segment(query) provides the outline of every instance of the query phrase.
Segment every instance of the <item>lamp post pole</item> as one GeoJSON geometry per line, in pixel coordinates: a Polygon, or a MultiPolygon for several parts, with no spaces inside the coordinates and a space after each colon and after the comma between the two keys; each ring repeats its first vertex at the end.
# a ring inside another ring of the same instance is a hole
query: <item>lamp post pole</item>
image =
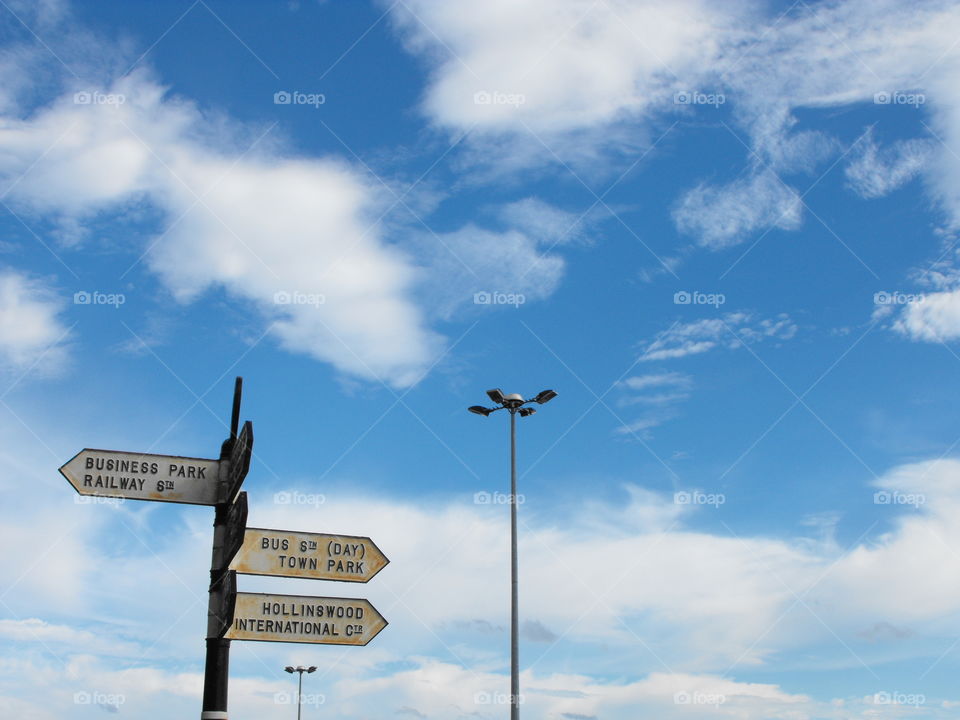
{"type": "Polygon", "coordinates": [[[511,449],[511,496],[510,500],[511,512],[511,662],[511,720],[519,720],[519,667],[518,572],[517,494],[516,453],[516,408],[510,408],[511,449]]]}
{"type": "Polygon", "coordinates": [[[537,412],[534,408],[524,407],[531,403],[544,404],[558,395],[554,390],[544,390],[531,400],[524,400],[520,394],[504,395],[500,389],[494,389],[487,392],[488,397],[495,403],[496,407],[471,406],[468,411],[485,417],[498,410],[507,409],[510,415],[510,450],[511,484],[510,502],[511,514],[511,688],[510,699],[511,711],[510,716],[511,720],[519,720],[520,691],[519,686],[519,603],[517,510],[518,501],[516,461],[516,418],[518,414],[524,418],[537,412]]]}
{"type": "Polygon", "coordinates": [[[302,677],[303,673],[301,669],[298,673],[298,687],[297,700],[298,720],[301,720],[302,704],[301,700],[302,694],[302,677]]]}

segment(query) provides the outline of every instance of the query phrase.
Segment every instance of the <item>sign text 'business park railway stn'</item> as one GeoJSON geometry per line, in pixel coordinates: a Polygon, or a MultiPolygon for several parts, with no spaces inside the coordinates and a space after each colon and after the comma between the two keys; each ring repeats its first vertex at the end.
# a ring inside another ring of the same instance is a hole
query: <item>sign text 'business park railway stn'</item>
{"type": "Polygon", "coordinates": [[[237,592],[232,625],[224,637],[228,639],[363,646],[370,642],[388,623],[378,611],[365,599],[281,595],[237,592]]]}
{"type": "Polygon", "coordinates": [[[367,582],[390,562],[369,537],[338,535],[253,528],[246,528],[243,544],[230,566],[239,573],[246,574],[308,578],[352,582],[367,582]]]}
{"type": "Polygon", "coordinates": [[[96,496],[205,505],[215,505],[218,501],[219,460],[92,449],[84,449],[58,469],[79,494],[96,496]]]}

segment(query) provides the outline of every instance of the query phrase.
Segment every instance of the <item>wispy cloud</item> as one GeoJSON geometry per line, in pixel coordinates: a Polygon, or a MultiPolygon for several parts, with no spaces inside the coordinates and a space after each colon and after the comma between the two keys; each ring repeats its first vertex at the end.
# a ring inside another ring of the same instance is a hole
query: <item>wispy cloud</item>
{"type": "Polygon", "coordinates": [[[736,349],[747,343],[756,343],[767,339],[780,340],[790,340],[796,333],[798,328],[788,315],[780,314],[773,318],[757,319],[750,313],[739,312],[727,314],[721,318],[710,318],[674,326],[646,345],[640,357],[644,362],[675,359],[704,353],[717,349],[736,349]]]}
{"type": "Polygon", "coordinates": [[[640,406],[646,408],[643,416],[616,428],[617,434],[648,436],[650,430],[676,417],[679,413],[673,406],[688,399],[694,382],[691,376],[677,372],[661,372],[629,377],[621,381],[619,385],[623,392],[617,402],[620,407],[640,406]]]}
{"type": "Polygon", "coordinates": [[[681,232],[695,237],[699,244],[714,250],[742,243],[757,230],[776,228],[795,231],[801,224],[802,206],[798,193],[784,184],[773,172],[765,171],[720,186],[700,185],[684,194],[673,211],[674,221],[681,232]]]}
{"type": "Polygon", "coordinates": [[[651,389],[661,389],[666,387],[671,389],[686,390],[692,386],[692,378],[688,375],[678,372],[661,372],[629,377],[620,382],[622,386],[634,391],[641,391],[651,389]]]}
{"type": "Polygon", "coordinates": [[[854,158],[844,169],[849,185],[863,198],[878,198],[886,195],[918,176],[928,164],[936,147],[935,141],[929,139],[897,141],[884,148],[879,147],[874,137],[875,131],[871,128],[860,142],[854,158]]]}

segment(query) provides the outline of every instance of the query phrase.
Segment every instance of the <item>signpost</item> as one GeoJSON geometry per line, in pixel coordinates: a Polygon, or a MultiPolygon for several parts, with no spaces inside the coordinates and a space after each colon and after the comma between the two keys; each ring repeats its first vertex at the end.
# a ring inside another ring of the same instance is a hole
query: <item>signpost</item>
{"type": "Polygon", "coordinates": [[[220,461],[207,459],[92,449],[82,450],[58,470],[79,494],[96,496],[205,505],[217,504],[220,461]]]}
{"type": "Polygon", "coordinates": [[[228,639],[362,646],[368,644],[388,623],[366,599],[356,599],[247,593],[241,592],[237,594],[233,621],[226,635],[228,639]]]}
{"type": "Polygon", "coordinates": [[[227,720],[230,640],[244,640],[366,646],[388,623],[366,599],[277,595],[237,592],[237,573],[366,583],[390,562],[369,537],[246,528],[248,509],[247,493],[239,491],[249,470],[253,444],[253,425],[247,420],[238,434],[243,378],[236,377],[229,438],[223,442],[218,460],[84,448],[58,470],[79,494],[86,495],[213,506],[215,510],[209,593],[205,672],[201,720],[227,720]]]}
{"type": "Polygon", "coordinates": [[[246,493],[241,493],[236,503],[232,502],[248,471],[253,442],[252,423],[246,421],[241,437],[237,434],[242,393],[242,378],[236,377],[231,420],[230,436],[222,445],[221,452],[218,502],[215,507],[214,536],[211,563],[208,609],[208,625],[206,641],[206,660],[201,720],[227,720],[230,639],[223,637],[232,621],[236,597],[236,573],[228,569],[232,556],[242,544],[247,512],[246,493]]]}
{"type": "Polygon", "coordinates": [[[369,537],[351,536],[252,528],[247,528],[241,550],[234,559],[231,568],[242,574],[279,576],[366,583],[390,562],[369,537]]]}

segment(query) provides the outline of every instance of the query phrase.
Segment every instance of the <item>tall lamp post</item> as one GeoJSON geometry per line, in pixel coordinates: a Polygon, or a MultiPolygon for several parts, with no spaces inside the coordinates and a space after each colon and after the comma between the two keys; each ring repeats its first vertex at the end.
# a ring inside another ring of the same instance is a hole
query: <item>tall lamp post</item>
{"type": "Polygon", "coordinates": [[[519,394],[504,395],[500,388],[487,391],[488,398],[496,405],[491,408],[480,406],[472,406],[467,409],[471,412],[485,417],[498,410],[507,409],[510,415],[511,471],[511,492],[510,496],[511,518],[511,698],[511,720],[519,720],[519,641],[518,618],[518,562],[517,539],[517,486],[516,463],[516,416],[526,417],[535,413],[536,409],[524,406],[534,403],[544,404],[557,396],[554,390],[544,390],[531,400],[526,400],[519,394]]]}
{"type": "Polygon", "coordinates": [[[302,676],[304,672],[308,673],[312,673],[318,670],[316,666],[305,667],[303,666],[286,666],[285,668],[286,672],[290,673],[299,672],[299,678],[297,698],[298,720],[300,720],[302,704],[301,700],[302,694],[302,676]]]}

